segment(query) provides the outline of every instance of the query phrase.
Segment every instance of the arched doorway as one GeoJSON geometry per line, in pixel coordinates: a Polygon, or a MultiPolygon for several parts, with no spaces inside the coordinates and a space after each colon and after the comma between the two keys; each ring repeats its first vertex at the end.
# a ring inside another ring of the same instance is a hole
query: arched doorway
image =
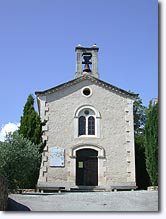
{"type": "Polygon", "coordinates": [[[76,152],[76,185],[81,186],[97,186],[98,184],[98,151],[91,149],[81,149],[77,151],[76,152]]]}

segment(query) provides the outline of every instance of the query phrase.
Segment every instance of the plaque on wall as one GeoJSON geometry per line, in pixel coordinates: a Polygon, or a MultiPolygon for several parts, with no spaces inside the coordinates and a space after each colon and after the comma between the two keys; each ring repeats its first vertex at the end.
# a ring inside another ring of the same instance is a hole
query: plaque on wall
{"type": "Polygon", "coordinates": [[[51,148],[50,155],[50,166],[55,167],[64,167],[64,149],[60,147],[53,147],[55,148],[51,148]]]}

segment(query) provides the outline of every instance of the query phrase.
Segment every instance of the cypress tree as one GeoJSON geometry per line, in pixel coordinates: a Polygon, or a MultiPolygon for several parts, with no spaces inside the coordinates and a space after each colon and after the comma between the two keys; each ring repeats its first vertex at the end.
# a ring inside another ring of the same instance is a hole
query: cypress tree
{"type": "Polygon", "coordinates": [[[21,134],[26,138],[36,145],[41,144],[42,140],[41,135],[42,137],[42,126],[39,115],[38,114],[35,110],[34,107],[34,99],[32,95],[30,94],[27,99],[27,101],[24,107],[23,112],[23,116],[21,116],[20,126],[19,130],[19,134],[21,134]]]}
{"type": "Polygon", "coordinates": [[[150,179],[152,187],[153,186],[158,185],[158,103],[156,104],[152,104],[152,101],[151,101],[147,110],[147,118],[145,128],[145,150],[146,162],[146,166],[150,179]]]}

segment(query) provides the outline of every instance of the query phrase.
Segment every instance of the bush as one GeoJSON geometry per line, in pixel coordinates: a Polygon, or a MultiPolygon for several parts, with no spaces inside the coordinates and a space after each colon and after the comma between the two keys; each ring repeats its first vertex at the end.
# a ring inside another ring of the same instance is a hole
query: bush
{"type": "Polygon", "coordinates": [[[147,171],[149,175],[152,187],[158,185],[158,103],[153,105],[151,101],[147,110],[147,119],[145,127],[145,147],[146,165],[147,171]]]}
{"type": "Polygon", "coordinates": [[[10,189],[29,188],[35,188],[36,183],[38,178],[41,159],[41,154],[39,153],[39,149],[40,145],[35,145],[29,140],[18,134],[18,132],[14,132],[13,134],[9,134],[6,138],[5,142],[0,142],[0,174],[4,175],[8,180],[9,186],[10,189]]]}

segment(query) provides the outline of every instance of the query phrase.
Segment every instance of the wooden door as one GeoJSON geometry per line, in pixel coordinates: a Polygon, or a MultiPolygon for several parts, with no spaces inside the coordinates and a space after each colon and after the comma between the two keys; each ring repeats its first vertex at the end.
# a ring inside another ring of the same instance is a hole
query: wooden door
{"type": "Polygon", "coordinates": [[[97,159],[98,152],[94,150],[90,149],[84,149],[77,151],[76,166],[76,185],[81,186],[97,186],[98,184],[98,157],[97,159]]]}

